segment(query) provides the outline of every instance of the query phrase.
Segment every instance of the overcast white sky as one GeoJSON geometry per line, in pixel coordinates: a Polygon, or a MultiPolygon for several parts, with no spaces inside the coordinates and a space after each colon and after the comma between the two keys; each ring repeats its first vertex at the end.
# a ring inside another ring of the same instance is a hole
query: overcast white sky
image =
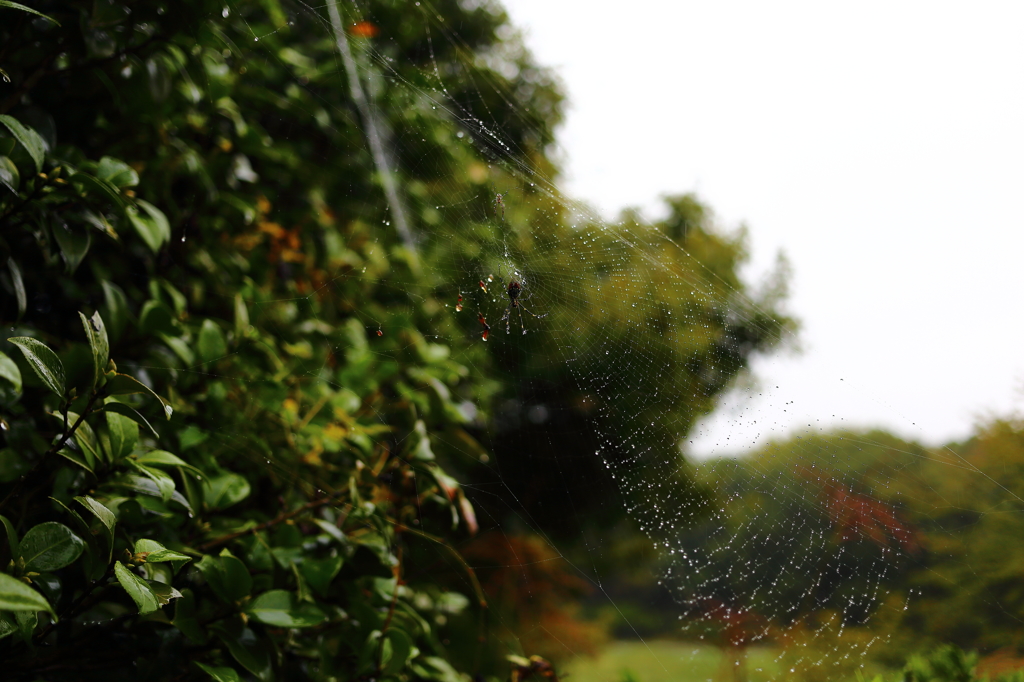
{"type": "Polygon", "coordinates": [[[624,206],[641,206],[649,217],[659,216],[659,195],[694,190],[713,207],[725,227],[746,223],[751,229],[754,273],[764,271],[783,248],[795,269],[790,310],[803,319],[802,356],[763,360],[755,368],[767,395],[753,399],[741,394],[703,428],[696,454],[741,450],[760,437],[812,424],[880,425],[930,443],[965,437],[979,414],[1004,413],[1021,404],[1024,354],[1024,2],[751,2],[502,0],[539,61],[558,70],[567,88],[571,106],[559,139],[568,165],[565,190],[612,217],[624,206]]]}

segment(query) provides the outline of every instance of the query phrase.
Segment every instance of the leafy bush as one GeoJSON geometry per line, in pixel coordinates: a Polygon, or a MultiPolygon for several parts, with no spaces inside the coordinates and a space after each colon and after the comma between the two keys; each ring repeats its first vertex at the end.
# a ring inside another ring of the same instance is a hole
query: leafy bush
{"type": "Polygon", "coordinates": [[[161,6],[132,6],[132,30],[124,31],[120,4],[54,4],[54,22],[22,15],[0,30],[15,59],[3,67],[17,84],[61,49],[58,72],[92,72],[58,99],[53,85],[33,91],[33,104],[0,117],[0,212],[5,318],[13,324],[0,356],[3,447],[0,451],[0,509],[7,536],[0,576],[0,653],[7,679],[179,679],[204,673],[214,679],[398,679],[459,680],[442,622],[466,619],[482,638],[484,594],[452,542],[477,530],[473,507],[443,464],[449,440],[472,445],[461,403],[472,393],[468,370],[420,332],[432,315],[417,303],[392,302],[378,277],[351,277],[357,270],[408,278],[410,259],[380,250],[356,215],[335,219],[322,200],[331,185],[370,176],[368,166],[320,180],[294,144],[243,118],[226,93],[245,65],[229,65],[218,32],[176,33],[176,21],[195,28],[222,7],[197,1],[164,20],[161,6]],[[115,63],[130,83],[132,67],[145,80],[121,91],[133,116],[116,133],[102,106],[77,125],[61,117],[96,95],[87,91],[115,63]],[[409,565],[428,566],[440,560],[456,567],[448,573],[407,575],[409,565]],[[192,79],[173,76],[199,67],[211,92],[199,99],[192,79]],[[274,181],[256,186],[247,152],[274,181]]]}

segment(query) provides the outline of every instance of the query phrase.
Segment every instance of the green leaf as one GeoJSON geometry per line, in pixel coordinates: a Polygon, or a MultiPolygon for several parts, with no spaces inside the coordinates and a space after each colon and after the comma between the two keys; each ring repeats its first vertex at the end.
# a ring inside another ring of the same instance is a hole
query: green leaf
{"type": "Polygon", "coordinates": [[[30,337],[14,337],[8,339],[9,342],[19,347],[25,358],[44,384],[59,396],[63,398],[65,391],[66,379],[63,365],[55,353],[43,343],[30,337]]]}
{"type": "Polygon", "coordinates": [[[159,581],[147,581],[149,585],[158,599],[161,606],[166,604],[175,599],[180,599],[183,595],[177,589],[170,585],[159,581]]]}
{"type": "Polygon", "coordinates": [[[87,194],[99,195],[108,203],[113,205],[120,213],[124,214],[126,210],[126,205],[118,190],[107,182],[92,176],[84,172],[76,172],[69,177],[70,182],[80,184],[87,194]]]}
{"type": "Polygon", "coordinates": [[[223,334],[218,326],[211,319],[205,319],[200,330],[198,338],[198,346],[200,357],[204,363],[212,361],[227,355],[227,345],[223,334]]]}
{"type": "Polygon", "coordinates": [[[7,262],[15,292],[18,308],[18,319],[20,320],[27,308],[27,295],[23,279],[18,265],[12,258],[8,258],[7,262]]]}
{"type": "Polygon", "coordinates": [[[0,573],[0,610],[15,611],[46,611],[56,616],[55,612],[45,597],[25,583],[5,573],[0,573]]]}
{"type": "Polygon", "coordinates": [[[119,237],[113,226],[107,218],[103,214],[97,213],[89,209],[82,209],[81,216],[84,221],[93,226],[96,230],[117,241],[119,237]]]}
{"type": "Polygon", "coordinates": [[[129,418],[112,411],[105,411],[110,444],[110,458],[115,462],[129,455],[133,450],[138,441],[139,435],[139,427],[137,423],[129,418]]]}
{"type": "Polygon", "coordinates": [[[109,395],[121,395],[141,393],[147,393],[159,400],[163,407],[166,418],[169,420],[173,412],[173,408],[162,398],[147,386],[135,378],[125,374],[113,372],[107,374],[107,383],[105,387],[106,391],[109,395]]]}
{"type": "Polygon", "coordinates": [[[248,497],[251,491],[248,481],[242,476],[231,473],[225,473],[218,476],[210,478],[207,481],[209,487],[205,489],[204,494],[207,505],[213,509],[224,509],[243,500],[248,497]]]}
{"type": "Polygon", "coordinates": [[[117,519],[113,512],[104,505],[96,500],[88,496],[76,496],[74,499],[93,514],[99,520],[106,530],[108,545],[112,550],[114,534],[117,519]]]}
{"type": "Polygon", "coordinates": [[[69,448],[63,448],[57,452],[58,455],[70,461],[84,469],[94,475],[94,463],[90,463],[82,454],[69,448]]]}
{"type": "Polygon", "coordinates": [[[419,650],[414,645],[411,637],[405,631],[393,626],[385,634],[385,647],[388,655],[382,656],[381,665],[381,677],[385,678],[396,674],[404,668],[411,658],[419,654],[419,650]]]}
{"type": "Polygon", "coordinates": [[[245,301],[240,293],[236,293],[234,299],[234,330],[237,338],[242,338],[247,332],[250,322],[248,311],[245,301]]]}
{"type": "Polygon", "coordinates": [[[230,604],[250,595],[252,587],[252,578],[244,564],[225,549],[218,558],[210,555],[205,556],[196,565],[216,594],[230,604]]]}
{"type": "Polygon", "coordinates": [[[196,611],[194,596],[190,589],[183,589],[181,598],[176,602],[174,617],[171,623],[191,640],[198,644],[205,644],[208,636],[202,625],[200,625],[196,611]]]}
{"type": "Polygon", "coordinates": [[[100,178],[108,182],[115,187],[120,188],[138,185],[139,181],[139,177],[135,170],[122,161],[108,156],[103,156],[98,164],[96,171],[96,175],[100,178]]]}
{"type": "Polygon", "coordinates": [[[316,606],[307,602],[299,602],[294,593],[284,590],[271,590],[256,597],[247,607],[246,613],[256,620],[275,627],[296,628],[311,627],[319,624],[326,619],[326,615],[316,606]]]}
{"type": "Polygon", "coordinates": [[[12,613],[8,613],[0,612],[0,640],[12,634],[18,630],[18,625],[12,613]]]}
{"type": "Polygon", "coordinates": [[[342,557],[332,557],[321,559],[305,559],[298,567],[308,583],[321,597],[326,595],[333,580],[339,571],[343,563],[342,557]]]}
{"type": "Polygon", "coordinates": [[[437,656],[427,656],[416,660],[410,667],[411,671],[415,673],[419,677],[437,682],[462,682],[463,678],[448,661],[441,657],[437,656]]]}
{"type": "Polygon", "coordinates": [[[147,552],[146,563],[175,562],[187,562],[193,559],[188,556],[168,549],[156,541],[148,539],[141,539],[136,542],[134,549],[135,553],[147,552]]]}
{"type": "Polygon", "coordinates": [[[21,373],[15,362],[0,350],[0,378],[4,379],[11,383],[14,388],[15,392],[20,393],[22,388],[22,378],[21,373]]]}
{"type": "Polygon", "coordinates": [[[133,573],[118,560],[115,564],[115,575],[118,581],[137,605],[140,614],[145,614],[157,611],[160,606],[160,599],[151,586],[145,581],[133,573]]]}
{"type": "Polygon", "coordinates": [[[161,340],[184,362],[186,366],[190,366],[194,364],[194,354],[187,344],[183,339],[165,334],[158,334],[161,340]]]}
{"type": "Polygon", "coordinates": [[[84,542],[68,527],[56,522],[45,522],[31,528],[20,542],[20,554],[24,558],[26,570],[41,572],[57,570],[73,563],[81,554],[84,548],[84,542]]]}
{"type": "Polygon", "coordinates": [[[22,611],[14,613],[15,619],[19,629],[19,634],[24,641],[28,642],[38,624],[38,617],[36,612],[32,611],[22,611]]]}
{"type": "Polygon", "coordinates": [[[116,524],[116,517],[112,511],[100,502],[89,496],[76,496],[74,499],[93,514],[107,529],[112,535],[116,524]]]}
{"type": "Polygon", "coordinates": [[[83,228],[69,226],[68,224],[62,222],[51,225],[51,232],[60,249],[65,261],[68,272],[73,274],[85,256],[91,244],[91,232],[83,228]]]}
{"type": "Polygon", "coordinates": [[[270,654],[272,649],[268,642],[261,641],[249,627],[231,627],[227,624],[219,623],[216,629],[218,636],[238,663],[247,669],[263,682],[270,682],[274,677],[270,654]]]}
{"type": "Polygon", "coordinates": [[[140,213],[137,209],[129,208],[127,214],[129,219],[136,231],[146,244],[154,253],[158,251],[162,245],[170,240],[171,234],[169,222],[164,213],[150,203],[137,198],[136,202],[144,213],[140,213]]]}
{"type": "Polygon", "coordinates": [[[217,682],[242,682],[238,674],[234,669],[227,667],[218,667],[208,666],[195,661],[195,664],[217,682]]]}
{"type": "Polygon", "coordinates": [[[101,283],[104,295],[104,303],[111,333],[115,339],[119,337],[128,323],[130,316],[127,299],[123,291],[116,285],[104,279],[101,283]]]}
{"type": "MultiPolygon", "coordinates": [[[[83,420],[79,425],[71,441],[77,446],[77,450],[71,447],[64,448],[58,453],[65,457],[65,451],[71,452],[74,456],[68,458],[75,462],[77,458],[82,459],[89,470],[92,471],[101,454],[95,432],[87,421],[83,420]]],[[[65,428],[69,429],[79,420],[79,415],[68,410],[66,425],[65,416],[57,412],[49,412],[50,416],[57,420],[61,425],[61,433],[65,428]]]]}
{"type": "MultiPolygon", "coordinates": [[[[8,115],[0,115],[0,123],[4,124],[27,151],[33,160],[36,167],[36,172],[41,172],[45,156],[46,144],[40,135],[34,130],[24,125],[14,118],[8,115]]],[[[33,10],[4,0],[0,0],[0,7],[7,6],[15,6],[39,14],[33,10]]]]}
{"type": "Polygon", "coordinates": [[[144,416],[130,406],[117,401],[112,398],[108,398],[107,401],[101,409],[105,412],[117,414],[126,417],[130,419],[140,426],[144,426],[155,437],[159,438],[159,435],[144,416]]]}
{"type": "Polygon", "coordinates": [[[0,8],[4,7],[16,9],[36,15],[46,19],[60,26],[59,22],[54,19],[31,8],[10,0],[0,0],[0,8]]]}
{"type": "Polygon", "coordinates": [[[5,156],[0,156],[0,184],[4,185],[17,195],[20,184],[20,174],[17,167],[9,157],[5,156]]]}
{"type": "MultiPolygon", "coordinates": [[[[110,485],[124,487],[147,496],[157,497],[163,499],[163,492],[151,478],[143,475],[138,475],[130,474],[110,481],[110,485]]],[[[175,490],[171,496],[171,500],[191,512],[192,508],[187,500],[182,494],[175,490]]],[[[139,499],[139,503],[150,508],[146,505],[146,501],[139,499]]],[[[130,464],[134,464],[133,460],[130,459],[126,461],[130,464]]]]}
{"type": "Polygon", "coordinates": [[[127,460],[130,465],[155,483],[160,494],[161,499],[165,502],[169,501],[172,497],[175,491],[175,484],[173,479],[163,471],[143,466],[132,460],[127,460]]]}
{"type": "Polygon", "coordinates": [[[0,520],[5,528],[9,547],[12,558],[20,557],[18,536],[12,523],[4,516],[0,514],[0,520]]]}
{"type": "Polygon", "coordinates": [[[170,298],[174,310],[177,315],[183,315],[187,310],[187,298],[175,287],[169,282],[163,279],[149,281],[151,294],[155,298],[160,298],[160,290],[170,298]],[[158,289],[154,292],[154,284],[158,285],[158,289]]]}
{"type": "Polygon", "coordinates": [[[186,468],[200,476],[204,476],[203,472],[194,466],[190,465],[180,458],[169,452],[161,450],[152,450],[138,457],[138,463],[153,466],[170,466],[186,468]]]}
{"type": "Polygon", "coordinates": [[[162,333],[168,335],[173,335],[179,333],[174,324],[174,314],[170,307],[161,301],[153,299],[146,302],[142,307],[139,318],[139,329],[142,333],[149,334],[162,333]]]}
{"type": "Polygon", "coordinates": [[[105,326],[99,312],[95,312],[91,318],[87,318],[83,313],[79,312],[80,317],[88,340],[93,358],[94,372],[92,387],[97,386],[103,377],[109,361],[109,343],[105,326]]]}
{"type": "MultiPolygon", "coordinates": [[[[91,527],[79,513],[66,505],[60,500],[51,496],[50,500],[60,507],[63,510],[73,519],[77,528],[78,534],[85,541],[86,549],[86,563],[95,565],[95,562],[89,562],[88,552],[91,550],[94,555],[100,555],[100,547],[96,537],[93,533],[91,527]]],[[[104,571],[109,561],[109,556],[103,562],[104,571]]],[[[110,544],[108,543],[106,548],[110,549],[110,544]]]]}

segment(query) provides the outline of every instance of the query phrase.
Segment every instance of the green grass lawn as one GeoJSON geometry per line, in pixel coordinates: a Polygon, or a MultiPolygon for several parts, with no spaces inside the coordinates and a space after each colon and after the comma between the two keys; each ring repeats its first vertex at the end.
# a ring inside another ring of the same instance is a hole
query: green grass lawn
{"type": "MultiPolygon", "coordinates": [[[[601,655],[595,658],[578,658],[566,664],[567,682],[676,682],[726,682],[731,679],[721,650],[712,645],[666,640],[644,641],[615,641],[606,646],[601,655]]],[[[751,647],[747,652],[746,665],[748,682],[766,682],[778,676],[778,664],[775,660],[779,650],[769,647],[751,647]]]]}

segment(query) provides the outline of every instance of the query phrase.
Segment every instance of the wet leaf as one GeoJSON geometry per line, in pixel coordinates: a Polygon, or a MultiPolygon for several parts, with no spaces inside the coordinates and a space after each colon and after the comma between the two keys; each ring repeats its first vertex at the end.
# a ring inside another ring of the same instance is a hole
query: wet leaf
{"type": "Polygon", "coordinates": [[[73,563],[81,554],[84,548],[84,542],[68,527],[56,522],[44,522],[30,529],[20,541],[20,554],[24,558],[27,570],[40,572],[57,570],[73,563]]]}
{"type": "Polygon", "coordinates": [[[326,615],[316,606],[307,602],[300,602],[294,593],[284,590],[271,590],[260,595],[253,600],[246,609],[246,613],[255,619],[266,624],[277,627],[297,628],[316,626],[326,619],[326,615]]]}
{"type": "Polygon", "coordinates": [[[170,226],[165,214],[156,207],[142,200],[135,200],[142,212],[135,209],[129,209],[127,213],[132,226],[150,249],[155,253],[166,243],[170,240],[170,226]]]}
{"type": "Polygon", "coordinates": [[[141,539],[136,542],[134,549],[135,553],[147,552],[146,563],[173,562],[188,562],[193,559],[186,555],[168,549],[158,542],[150,539],[141,539]]]}
{"type": "Polygon", "coordinates": [[[212,320],[208,319],[203,322],[199,333],[198,344],[200,356],[203,362],[209,362],[227,355],[227,345],[223,334],[218,326],[212,320]]]}
{"type": "Polygon", "coordinates": [[[89,250],[91,243],[91,233],[83,228],[60,222],[51,226],[51,232],[60,249],[69,273],[74,273],[89,250]]]}
{"type": "Polygon", "coordinates": [[[162,398],[151,389],[137,379],[129,375],[112,372],[107,374],[107,383],[105,387],[106,392],[111,395],[121,395],[141,393],[147,393],[159,400],[163,407],[166,418],[170,419],[174,409],[162,398]]]}
{"type": "Polygon", "coordinates": [[[159,435],[148,421],[140,413],[130,406],[112,399],[108,399],[102,409],[105,412],[117,414],[127,418],[144,427],[155,437],[159,438],[159,435]]]}
{"type": "Polygon", "coordinates": [[[169,452],[161,450],[155,450],[144,453],[138,457],[138,463],[150,466],[182,467],[187,469],[200,476],[203,476],[203,472],[194,466],[190,465],[180,458],[169,452]]]}
{"type": "Polygon", "coordinates": [[[173,479],[167,474],[159,469],[155,469],[141,465],[132,460],[127,460],[130,465],[155,483],[161,498],[164,502],[170,501],[175,491],[175,484],[173,479]]]}
{"type": "Polygon", "coordinates": [[[33,14],[48,20],[59,26],[61,25],[54,19],[31,8],[16,2],[9,0],[0,0],[0,8],[10,8],[19,10],[33,14]]]}
{"type": "MultiPolygon", "coordinates": [[[[41,136],[33,129],[24,125],[12,116],[0,114],[0,122],[7,127],[15,138],[27,150],[35,165],[37,171],[41,173],[46,150],[46,144],[41,136]]],[[[0,7],[13,6],[39,15],[39,13],[16,3],[11,3],[4,0],[0,0],[0,7]]]]}
{"type": "Polygon", "coordinates": [[[15,292],[18,308],[18,319],[20,320],[27,308],[27,295],[24,283],[19,266],[13,258],[8,258],[7,262],[15,292]]]}
{"type": "Polygon", "coordinates": [[[0,156],[0,184],[5,186],[17,195],[20,184],[20,175],[17,167],[9,157],[5,156],[0,156]]]}
{"type": "Polygon", "coordinates": [[[80,317],[89,343],[94,365],[94,374],[92,387],[96,386],[102,379],[109,361],[109,343],[104,323],[99,313],[95,312],[89,319],[79,311],[80,317]]]}
{"type": "Polygon", "coordinates": [[[9,342],[19,347],[25,358],[38,376],[43,380],[44,384],[59,396],[63,397],[65,390],[66,379],[63,365],[55,353],[47,346],[38,340],[28,337],[15,337],[7,339],[9,342]]]}
{"type": "Polygon", "coordinates": [[[136,604],[140,614],[152,613],[160,608],[160,599],[151,586],[144,580],[133,573],[118,560],[115,564],[115,575],[118,581],[136,604]]]}
{"type": "Polygon", "coordinates": [[[238,674],[234,669],[227,667],[218,667],[208,666],[196,661],[196,665],[217,682],[240,682],[241,679],[238,674]]]}
{"type": "Polygon", "coordinates": [[[0,378],[10,382],[16,392],[20,393],[22,388],[22,378],[21,373],[15,362],[0,350],[0,378]]]}
{"type": "Polygon", "coordinates": [[[205,499],[208,506],[214,509],[221,509],[226,508],[243,500],[249,496],[251,489],[248,482],[244,477],[231,473],[226,473],[208,479],[209,487],[204,490],[205,499]]]}
{"type": "Polygon", "coordinates": [[[19,548],[19,540],[15,529],[12,523],[4,516],[0,514],[0,523],[2,523],[5,529],[10,551],[12,557],[17,557],[20,555],[19,548]]]}
{"type": "Polygon", "coordinates": [[[91,497],[87,496],[78,496],[73,498],[93,514],[99,520],[106,530],[108,546],[112,548],[114,535],[114,531],[116,524],[116,517],[113,512],[104,505],[91,497]]]}
{"type": "Polygon", "coordinates": [[[25,583],[5,573],[0,573],[0,610],[15,611],[46,611],[56,616],[54,611],[45,597],[25,583]]]}
{"type": "Polygon", "coordinates": [[[130,418],[112,411],[105,411],[110,448],[110,458],[115,462],[128,456],[133,450],[139,439],[139,425],[130,418]]]}
{"type": "Polygon", "coordinates": [[[108,182],[115,187],[120,188],[138,185],[139,181],[139,177],[135,170],[122,161],[105,155],[98,164],[96,171],[96,175],[103,180],[108,182]]]}

